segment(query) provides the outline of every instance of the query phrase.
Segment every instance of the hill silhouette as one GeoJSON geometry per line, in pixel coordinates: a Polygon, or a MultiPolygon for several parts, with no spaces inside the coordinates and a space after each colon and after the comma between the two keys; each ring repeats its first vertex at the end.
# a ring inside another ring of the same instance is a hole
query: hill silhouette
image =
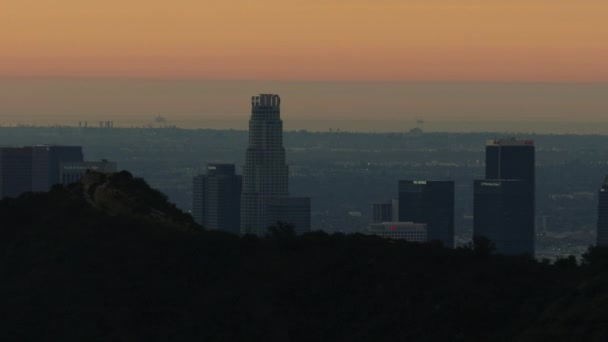
{"type": "Polygon", "coordinates": [[[193,223],[191,217],[168,202],[166,197],[126,171],[112,175],[89,173],[82,182],[65,187],[57,186],[47,193],[24,194],[18,198],[0,201],[0,300],[1,304],[0,339],[8,341],[169,341],[546,341],[604,341],[608,336],[605,323],[608,316],[608,253],[602,249],[591,249],[580,266],[572,259],[562,259],[553,264],[528,258],[493,255],[486,241],[477,241],[466,248],[451,250],[434,243],[416,244],[360,235],[326,234],[319,231],[295,237],[285,226],[273,227],[266,238],[242,237],[203,229],[193,223]]]}

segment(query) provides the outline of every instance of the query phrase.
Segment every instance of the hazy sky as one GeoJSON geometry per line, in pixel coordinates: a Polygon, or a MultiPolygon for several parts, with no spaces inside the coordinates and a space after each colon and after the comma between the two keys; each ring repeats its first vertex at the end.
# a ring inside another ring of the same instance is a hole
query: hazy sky
{"type": "Polygon", "coordinates": [[[118,76],[122,77],[287,80],[512,81],[563,81],[596,82],[608,81],[608,1],[604,0],[176,0],[170,1],[124,0],[1,0],[0,5],[0,76],[118,76]]]}
{"type": "Polygon", "coordinates": [[[169,1],[125,0],[0,0],[0,124],[70,122],[89,120],[145,121],[160,113],[178,122],[191,122],[200,128],[205,119],[230,119],[246,125],[250,96],[262,92],[279,93],[283,99],[283,114],[288,126],[298,120],[436,120],[543,120],[549,121],[608,120],[608,0],[175,0],[169,1]]]}

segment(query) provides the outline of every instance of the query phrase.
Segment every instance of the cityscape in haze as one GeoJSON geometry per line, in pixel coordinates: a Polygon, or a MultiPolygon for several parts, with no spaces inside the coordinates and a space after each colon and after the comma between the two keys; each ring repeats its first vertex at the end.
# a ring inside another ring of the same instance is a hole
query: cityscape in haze
{"type": "Polygon", "coordinates": [[[513,0],[505,2],[482,0],[205,0],[147,1],[5,0],[0,5],[0,302],[0,341],[608,341],[608,123],[608,3],[604,0],[513,0]]]}

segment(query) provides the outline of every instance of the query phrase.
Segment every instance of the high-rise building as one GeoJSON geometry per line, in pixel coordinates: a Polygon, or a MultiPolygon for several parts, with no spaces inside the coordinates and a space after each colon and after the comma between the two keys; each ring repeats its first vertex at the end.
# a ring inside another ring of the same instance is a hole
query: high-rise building
{"type": "Polygon", "coordinates": [[[597,246],[608,247],[608,177],[606,177],[602,186],[599,192],[598,201],[598,209],[597,232],[597,246]]]}
{"type": "Polygon", "coordinates": [[[534,255],[535,194],[535,145],[533,140],[503,139],[505,140],[489,140],[486,146],[486,181],[476,181],[475,200],[477,207],[474,218],[474,235],[487,237],[496,244],[497,252],[505,254],[527,254],[534,255]],[[488,223],[486,210],[500,215],[513,215],[513,205],[518,208],[517,218],[505,218],[517,223],[517,227],[493,224],[492,229],[483,227],[488,223]],[[482,203],[476,196],[484,196],[492,193],[489,203],[482,203]],[[509,199],[517,196],[519,203],[512,203],[509,199]],[[495,206],[499,205],[503,207],[489,207],[490,203],[495,206]],[[496,188],[492,191],[488,191],[492,187],[496,188]],[[486,184],[500,184],[490,186],[486,184]],[[503,229],[503,231],[496,231],[496,229],[503,229]]]}
{"type": "Polygon", "coordinates": [[[113,173],[117,172],[117,165],[115,162],[111,162],[104,160],[97,162],[62,162],[60,165],[60,176],[61,184],[66,185],[73,183],[79,182],[84,176],[88,171],[92,171],[104,173],[113,173]]]}
{"type": "Polygon", "coordinates": [[[301,234],[311,231],[311,203],[310,198],[304,197],[280,197],[269,200],[268,207],[268,221],[266,226],[270,226],[280,222],[292,225],[296,233],[301,234]]]}
{"type": "Polygon", "coordinates": [[[208,229],[220,230],[230,232],[237,234],[240,232],[240,205],[241,197],[242,179],[240,175],[236,175],[234,164],[212,163],[208,163],[206,174],[194,177],[193,184],[193,215],[195,222],[208,229]]]}
{"type": "Polygon", "coordinates": [[[62,182],[60,174],[61,172],[61,163],[72,162],[82,162],[84,158],[81,146],[67,146],[45,145],[38,145],[33,147],[32,162],[32,191],[37,192],[42,192],[49,191],[52,186],[62,182]]]}
{"type": "Polygon", "coordinates": [[[474,185],[474,235],[486,237],[493,242],[498,253],[509,255],[529,254],[534,255],[534,231],[529,219],[533,212],[533,206],[530,205],[528,183],[520,180],[475,180],[474,185]]]}
{"type": "Polygon", "coordinates": [[[454,181],[400,180],[399,185],[399,221],[406,222],[426,223],[429,241],[441,241],[443,245],[450,248],[454,248],[454,181]]]}
{"type": "Polygon", "coordinates": [[[0,199],[7,197],[16,197],[25,192],[32,191],[32,147],[2,147],[0,150],[0,199]]]}
{"type": "Polygon", "coordinates": [[[268,202],[275,197],[288,197],[288,168],[282,140],[282,121],[280,117],[280,96],[272,94],[263,94],[252,97],[252,109],[249,124],[249,145],[246,152],[246,160],[243,169],[243,188],[241,206],[241,234],[265,235],[268,221],[268,202]]]}
{"type": "Polygon", "coordinates": [[[370,226],[368,230],[368,235],[375,235],[389,239],[401,239],[413,242],[424,242],[428,241],[427,236],[427,225],[422,223],[404,222],[385,222],[383,223],[375,223],[370,226]]]}

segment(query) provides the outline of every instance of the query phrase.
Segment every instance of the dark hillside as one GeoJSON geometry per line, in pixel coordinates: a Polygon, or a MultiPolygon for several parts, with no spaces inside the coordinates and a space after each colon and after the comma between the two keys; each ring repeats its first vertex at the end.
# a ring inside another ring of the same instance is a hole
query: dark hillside
{"type": "Polygon", "coordinates": [[[54,188],[50,193],[25,195],[0,202],[0,301],[2,305],[1,340],[126,341],[482,341],[543,340],[549,336],[559,341],[561,336],[608,337],[604,327],[591,322],[581,331],[572,321],[574,313],[579,321],[602,320],[605,309],[590,309],[594,305],[603,303],[608,290],[605,286],[606,272],[599,264],[605,259],[601,254],[581,268],[567,259],[552,265],[525,258],[494,256],[479,241],[475,247],[451,250],[432,244],[423,245],[390,241],[359,235],[326,234],[318,232],[296,237],[277,229],[266,238],[238,237],[217,232],[204,231],[193,224],[189,216],[174,208],[163,196],[126,172],[109,176],[90,174],[81,184],[54,188]],[[558,326],[554,318],[568,323],[558,326]]]}

